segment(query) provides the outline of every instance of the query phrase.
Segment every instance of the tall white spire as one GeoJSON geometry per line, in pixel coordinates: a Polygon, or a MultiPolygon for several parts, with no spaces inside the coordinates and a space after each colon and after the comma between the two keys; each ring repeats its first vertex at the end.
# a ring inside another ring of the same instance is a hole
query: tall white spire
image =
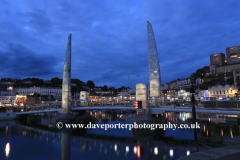
{"type": "Polygon", "coordinates": [[[66,51],[66,53],[64,65],[63,75],[62,92],[62,113],[70,113],[71,101],[71,33],[68,37],[68,41],[66,51]]]}
{"type": "Polygon", "coordinates": [[[147,20],[148,39],[148,54],[149,66],[149,70],[150,88],[150,99],[154,97],[156,98],[160,98],[161,96],[161,78],[160,71],[159,60],[158,55],[157,48],[156,44],[152,27],[151,22],[150,24],[147,20]]]}

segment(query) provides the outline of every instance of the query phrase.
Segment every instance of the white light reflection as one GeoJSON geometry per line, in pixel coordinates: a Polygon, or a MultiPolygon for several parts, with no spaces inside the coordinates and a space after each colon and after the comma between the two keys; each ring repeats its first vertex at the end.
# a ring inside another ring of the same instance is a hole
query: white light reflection
{"type": "Polygon", "coordinates": [[[129,146],[126,146],[126,151],[128,154],[129,150],[129,146]]]}
{"type": "Polygon", "coordinates": [[[188,157],[189,154],[190,156],[190,151],[188,149],[186,153],[188,157]]]}
{"type": "Polygon", "coordinates": [[[10,149],[10,145],[11,144],[7,143],[5,149],[5,153],[7,158],[9,155],[10,149]]]}
{"type": "Polygon", "coordinates": [[[136,146],[134,146],[134,154],[136,154],[137,150],[136,146]]]}
{"type": "Polygon", "coordinates": [[[158,153],[158,148],[156,146],[154,149],[154,154],[157,155],[158,153]]]}
{"type": "Polygon", "coordinates": [[[173,149],[169,149],[171,150],[169,151],[170,157],[173,157],[173,149]]]}
{"type": "Polygon", "coordinates": [[[117,145],[115,143],[114,147],[114,151],[117,151],[117,145]]]}

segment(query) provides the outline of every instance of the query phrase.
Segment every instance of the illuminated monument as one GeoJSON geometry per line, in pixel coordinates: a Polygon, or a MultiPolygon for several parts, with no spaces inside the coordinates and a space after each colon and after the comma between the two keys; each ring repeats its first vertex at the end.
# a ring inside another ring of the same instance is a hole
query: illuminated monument
{"type": "Polygon", "coordinates": [[[71,109],[71,33],[68,38],[67,46],[66,51],[65,59],[64,64],[63,76],[62,89],[62,114],[59,115],[57,119],[59,120],[63,120],[65,123],[65,120],[69,120],[74,118],[74,117],[71,112],[70,107],[71,109]]]}
{"type": "Polygon", "coordinates": [[[71,101],[71,33],[68,38],[68,42],[67,44],[65,60],[64,65],[63,75],[62,90],[62,113],[66,114],[69,113],[70,113],[71,101]]]}
{"type": "Polygon", "coordinates": [[[159,99],[161,96],[161,81],[160,70],[158,54],[156,44],[152,27],[151,22],[150,24],[147,20],[148,39],[148,51],[149,69],[150,89],[150,99],[152,104],[154,104],[157,102],[153,100],[155,99],[159,99]]]}

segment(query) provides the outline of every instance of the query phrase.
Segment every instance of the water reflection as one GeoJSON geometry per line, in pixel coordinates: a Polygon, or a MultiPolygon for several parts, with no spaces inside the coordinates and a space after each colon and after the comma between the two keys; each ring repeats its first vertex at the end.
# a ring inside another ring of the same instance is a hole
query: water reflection
{"type": "MultiPolygon", "coordinates": [[[[192,129],[178,129],[174,132],[171,128],[166,131],[162,130],[146,134],[135,134],[127,129],[114,129],[106,131],[99,129],[87,129],[72,131],[69,133],[54,128],[54,117],[44,117],[39,124],[32,125],[19,123],[11,125],[1,125],[5,127],[0,132],[0,141],[4,141],[5,153],[5,157],[12,159],[18,159],[20,156],[24,159],[31,159],[30,157],[38,156],[41,159],[77,159],[80,157],[91,159],[109,159],[110,157],[113,159],[167,159],[177,159],[181,157],[189,155],[194,152],[193,142],[192,129]],[[34,153],[23,153],[32,148],[36,148],[34,153]],[[12,148],[11,155],[9,155],[10,149],[10,138],[12,148]],[[13,148],[17,148],[17,150],[13,150],[13,148]]],[[[202,115],[196,119],[201,125],[201,129],[198,130],[198,138],[203,142],[209,142],[218,143],[219,140],[222,140],[236,136],[239,136],[239,122],[236,123],[234,119],[228,119],[234,117],[223,117],[220,115],[202,115]],[[209,122],[209,117],[212,120],[209,122]]],[[[96,124],[119,124],[117,123],[127,124],[131,123],[135,115],[129,114],[111,114],[96,112],[90,114],[96,124]]],[[[163,121],[165,123],[169,122],[179,124],[183,123],[190,124],[192,123],[192,118],[190,113],[167,113],[164,117],[163,121]]],[[[199,147],[199,151],[209,149],[205,147],[199,147]]],[[[1,152],[0,157],[2,157],[1,152]]]]}
{"type": "Polygon", "coordinates": [[[71,140],[71,136],[70,134],[66,132],[62,132],[61,135],[61,146],[62,160],[70,160],[71,158],[71,142],[70,144],[71,140]]]}
{"type": "Polygon", "coordinates": [[[8,157],[10,152],[10,143],[7,143],[5,149],[5,153],[6,157],[8,157]]]}

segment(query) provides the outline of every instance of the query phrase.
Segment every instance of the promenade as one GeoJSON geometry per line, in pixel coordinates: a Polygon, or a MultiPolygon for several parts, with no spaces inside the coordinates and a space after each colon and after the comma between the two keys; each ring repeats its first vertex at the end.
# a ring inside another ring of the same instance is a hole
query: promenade
{"type": "Polygon", "coordinates": [[[240,136],[236,137],[233,138],[229,139],[228,139],[224,141],[224,144],[228,146],[224,147],[223,147],[215,149],[211,149],[206,151],[194,153],[190,155],[179,159],[180,160],[239,160],[240,154],[240,136]]]}

